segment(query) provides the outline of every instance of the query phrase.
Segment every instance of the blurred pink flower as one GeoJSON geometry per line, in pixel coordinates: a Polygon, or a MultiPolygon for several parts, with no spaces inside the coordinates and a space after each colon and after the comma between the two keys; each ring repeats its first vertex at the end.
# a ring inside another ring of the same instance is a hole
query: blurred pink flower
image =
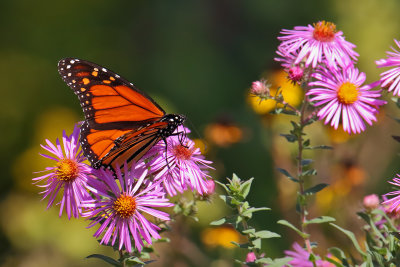
{"type": "MultiPolygon", "coordinates": [[[[397,213],[400,209],[400,190],[395,190],[384,195],[384,197],[393,196],[395,196],[391,198],[386,200],[385,201],[381,203],[386,206],[387,205],[386,209],[390,212],[396,211],[395,212],[397,213]]],[[[393,178],[391,182],[390,180],[389,183],[397,187],[400,187],[400,179],[398,178],[393,178]]],[[[398,175],[397,173],[397,177],[400,177],[399,173],[398,175]]]]}
{"type": "MultiPolygon", "coordinates": [[[[393,52],[389,51],[387,53],[387,59],[381,59],[376,62],[378,68],[383,67],[394,67],[380,74],[381,78],[381,87],[386,88],[389,92],[393,91],[393,95],[400,96],[400,52],[396,50],[396,49],[392,47],[393,52]]],[[[400,41],[394,40],[398,48],[400,48],[400,41]]]]}

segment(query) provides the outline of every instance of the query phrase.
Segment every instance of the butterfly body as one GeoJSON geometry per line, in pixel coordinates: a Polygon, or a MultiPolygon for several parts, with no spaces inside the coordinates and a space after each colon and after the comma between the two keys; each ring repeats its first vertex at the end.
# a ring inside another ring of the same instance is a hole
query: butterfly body
{"type": "Polygon", "coordinates": [[[81,135],[80,140],[83,152],[94,168],[109,167],[115,170],[118,166],[122,166],[124,162],[136,162],[152,147],[161,140],[165,140],[168,136],[172,135],[179,125],[183,124],[186,116],[177,114],[168,114],[148,95],[138,89],[131,83],[117,74],[101,66],[91,62],[72,58],[67,58],[60,61],[58,65],[59,72],[63,79],[78,97],[86,119],[81,127],[81,135]]]}

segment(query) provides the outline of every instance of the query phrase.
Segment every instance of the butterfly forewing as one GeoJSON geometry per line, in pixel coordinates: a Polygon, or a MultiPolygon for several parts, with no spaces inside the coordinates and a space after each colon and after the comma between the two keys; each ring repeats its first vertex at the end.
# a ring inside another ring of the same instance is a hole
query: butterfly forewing
{"type": "Polygon", "coordinates": [[[139,90],[132,84],[113,72],[96,64],[78,59],[67,58],[60,61],[58,66],[59,72],[65,82],[73,89],[79,100],[85,115],[85,118],[91,128],[98,129],[125,129],[139,127],[145,123],[159,120],[165,114],[164,110],[147,95],[139,90]]]}

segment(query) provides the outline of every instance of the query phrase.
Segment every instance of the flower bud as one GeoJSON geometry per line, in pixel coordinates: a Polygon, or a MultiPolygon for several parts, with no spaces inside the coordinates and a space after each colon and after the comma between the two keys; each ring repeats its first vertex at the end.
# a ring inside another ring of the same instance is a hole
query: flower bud
{"type": "Polygon", "coordinates": [[[370,210],[374,209],[378,207],[380,202],[379,199],[379,198],[376,194],[372,194],[364,197],[363,201],[363,205],[366,209],[370,210]]]}

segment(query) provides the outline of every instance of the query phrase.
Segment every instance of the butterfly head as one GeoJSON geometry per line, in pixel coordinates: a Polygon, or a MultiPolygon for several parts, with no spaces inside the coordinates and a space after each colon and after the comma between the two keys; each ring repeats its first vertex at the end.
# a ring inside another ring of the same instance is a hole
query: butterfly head
{"type": "Polygon", "coordinates": [[[173,133],[176,129],[176,128],[184,123],[186,119],[186,116],[179,114],[167,114],[166,116],[165,114],[161,120],[161,121],[169,123],[168,124],[168,126],[164,129],[159,131],[162,136],[162,138],[165,138],[173,134],[173,133]]]}

